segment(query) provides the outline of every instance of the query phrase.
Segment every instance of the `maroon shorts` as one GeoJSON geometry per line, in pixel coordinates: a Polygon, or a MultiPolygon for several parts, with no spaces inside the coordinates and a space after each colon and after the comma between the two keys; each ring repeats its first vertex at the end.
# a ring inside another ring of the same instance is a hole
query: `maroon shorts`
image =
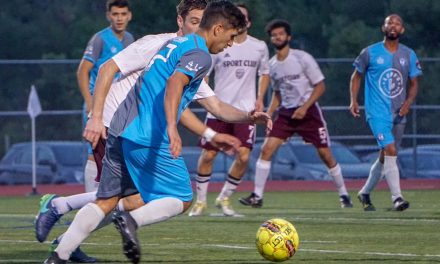
{"type": "Polygon", "coordinates": [[[95,148],[94,150],[93,148],[93,153],[94,159],[96,163],[97,169],[97,175],[95,179],[96,182],[100,182],[101,173],[102,171],[103,159],[105,155],[105,152],[106,140],[102,138],[100,138],[95,148]]]}
{"type": "MultiPolygon", "coordinates": [[[[248,147],[246,148],[252,149],[253,145],[255,141],[255,125],[250,124],[234,123],[228,123],[217,119],[207,118],[206,121],[206,125],[211,128],[215,131],[219,133],[223,133],[231,135],[237,137],[241,142],[243,147],[248,147]]],[[[205,149],[210,150],[219,150],[213,146],[203,138],[199,139],[199,146],[205,149]]]]}
{"type": "Polygon", "coordinates": [[[314,103],[308,110],[304,118],[300,120],[290,118],[297,108],[291,108],[287,109],[282,107],[278,110],[278,115],[274,122],[272,131],[270,132],[269,137],[276,137],[285,140],[297,133],[302,137],[304,141],[313,144],[316,148],[328,147],[330,144],[326,124],[319,106],[314,103]]]}

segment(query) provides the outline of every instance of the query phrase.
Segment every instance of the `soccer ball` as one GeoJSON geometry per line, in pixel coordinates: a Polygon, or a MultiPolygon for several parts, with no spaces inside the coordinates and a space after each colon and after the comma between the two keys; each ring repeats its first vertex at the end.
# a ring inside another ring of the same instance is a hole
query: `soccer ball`
{"type": "Polygon", "coordinates": [[[290,258],[295,254],[298,249],[299,245],[299,237],[297,232],[294,226],[289,222],[283,219],[271,219],[264,222],[260,227],[257,232],[256,237],[256,246],[259,253],[266,259],[271,261],[278,262],[284,261],[290,258]]]}

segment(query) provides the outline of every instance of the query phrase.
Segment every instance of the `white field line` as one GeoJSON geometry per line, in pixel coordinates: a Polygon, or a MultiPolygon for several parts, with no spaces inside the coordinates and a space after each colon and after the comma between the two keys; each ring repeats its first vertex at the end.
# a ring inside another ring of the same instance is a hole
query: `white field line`
{"type": "MultiPolygon", "coordinates": [[[[344,250],[328,250],[318,249],[304,248],[300,248],[299,251],[309,252],[313,252],[327,254],[343,254],[358,255],[381,256],[397,257],[420,258],[440,258],[440,255],[434,254],[417,254],[407,253],[385,252],[364,252],[344,250]]],[[[172,245],[186,247],[190,246],[209,247],[221,248],[230,249],[234,249],[255,250],[255,246],[244,246],[224,244],[190,244],[185,243],[181,244],[174,244],[172,245]]],[[[25,243],[38,243],[37,241],[15,240],[0,240],[0,244],[3,243],[7,243],[9,244],[14,243],[18,244],[25,243]]],[[[0,259],[0,263],[16,262],[15,263],[35,262],[35,260],[13,260],[15,259],[4,260],[0,259]]],[[[86,245],[101,246],[105,246],[120,245],[120,243],[82,243],[86,245]]],[[[302,241],[305,243],[333,243],[336,241],[302,241]]],[[[160,246],[160,244],[142,244],[142,246],[160,246]]],[[[51,242],[45,242],[45,244],[49,244],[51,242]]],[[[168,243],[167,246],[171,246],[168,243]]]]}

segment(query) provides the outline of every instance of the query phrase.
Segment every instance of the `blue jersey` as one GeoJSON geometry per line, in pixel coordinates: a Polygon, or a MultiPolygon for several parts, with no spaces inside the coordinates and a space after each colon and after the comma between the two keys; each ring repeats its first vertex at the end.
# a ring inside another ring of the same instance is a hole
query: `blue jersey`
{"type": "Polygon", "coordinates": [[[205,40],[197,34],[193,34],[182,37],[172,39],[163,45],[163,46],[153,58],[145,71],[140,77],[135,85],[128,94],[126,99],[118,108],[112,120],[109,131],[113,135],[122,137],[143,146],[152,147],[168,147],[169,141],[167,130],[167,124],[164,107],[164,100],[167,81],[170,76],[176,71],[182,72],[190,78],[189,84],[184,88],[178,111],[178,119],[180,119],[181,112],[187,107],[196,93],[199,87],[201,82],[208,72],[211,66],[211,58],[205,40]]]}
{"type": "Polygon", "coordinates": [[[367,120],[371,118],[376,118],[392,122],[398,113],[401,106],[407,97],[408,80],[415,78],[422,74],[421,68],[415,52],[411,49],[403,44],[399,44],[397,51],[393,53],[389,52],[385,47],[383,42],[378,42],[364,49],[356,59],[353,65],[358,72],[365,75],[365,108],[367,120]]]}
{"type": "Polygon", "coordinates": [[[83,56],[83,59],[89,61],[93,64],[93,68],[90,72],[89,81],[89,88],[92,95],[94,91],[95,82],[98,74],[99,68],[102,64],[129,45],[135,41],[133,37],[129,32],[125,32],[122,40],[119,40],[111,28],[112,27],[108,27],[103,30],[95,34],[89,42],[83,56]]]}

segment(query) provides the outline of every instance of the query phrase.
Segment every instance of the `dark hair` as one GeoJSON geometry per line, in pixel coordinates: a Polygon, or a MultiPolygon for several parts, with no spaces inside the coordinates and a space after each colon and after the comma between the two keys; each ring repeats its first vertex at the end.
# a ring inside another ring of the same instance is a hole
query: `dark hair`
{"type": "Polygon", "coordinates": [[[199,28],[205,29],[209,29],[216,23],[222,21],[224,26],[227,27],[237,29],[240,31],[246,28],[246,19],[242,12],[238,8],[238,7],[231,2],[226,0],[220,0],[216,1],[213,1],[208,4],[204,12],[199,28]]]}
{"type": "Polygon", "coordinates": [[[236,6],[242,8],[246,10],[247,12],[248,21],[250,22],[252,21],[251,16],[249,10],[249,9],[246,4],[245,4],[241,2],[237,3],[236,2],[236,6]]]}
{"type": "Polygon", "coordinates": [[[291,36],[291,27],[289,23],[285,20],[280,19],[276,19],[271,21],[266,25],[265,30],[270,37],[272,30],[273,30],[277,28],[284,28],[284,29],[288,36],[291,36]]]}
{"type": "Polygon", "coordinates": [[[121,8],[127,7],[130,11],[131,10],[130,5],[128,0],[108,0],[106,5],[107,7],[107,11],[110,11],[113,6],[121,8]]]}
{"type": "Polygon", "coordinates": [[[203,10],[205,9],[207,5],[207,1],[205,0],[181,0],[179,4],[176,7],[177,14],[181,16],[184,20],[189,13],[189,12],[195,9],[199,10],[203,10]]]}

